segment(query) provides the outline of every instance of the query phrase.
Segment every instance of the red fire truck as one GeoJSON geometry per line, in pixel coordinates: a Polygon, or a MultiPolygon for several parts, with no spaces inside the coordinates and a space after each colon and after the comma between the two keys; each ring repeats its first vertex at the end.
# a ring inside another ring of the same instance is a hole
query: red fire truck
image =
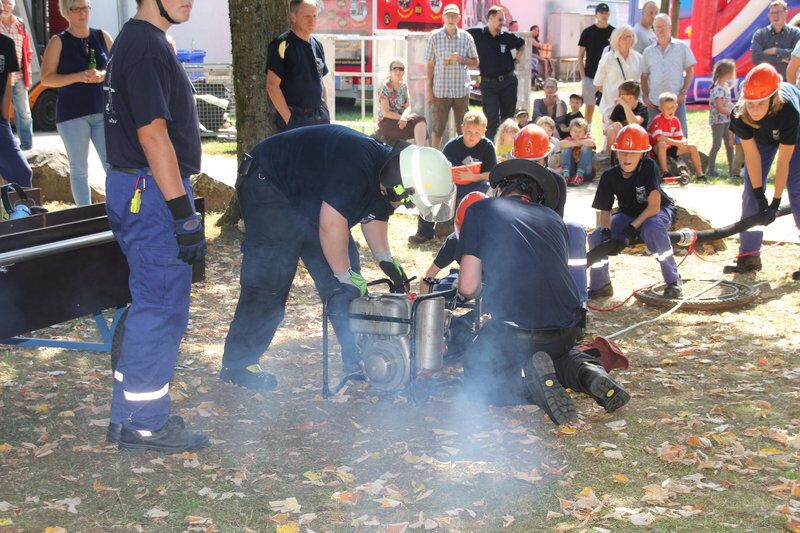
{"type": "MultiPolygon", "coordinates": [[[[427,32],[442,26],[442,13],[445,5],[456,4],[460,10],[463,6],[463,0],[322,0],[316,33],[362,36],[377,36],[405,31],[427,32]]],[[[350,39],[337,39],[335,70],[339,72],[361,72],[362,50],[364,51],[364,71],[371,74],[373,70],[373,43],[369,40],[356,38],[350,39]]],[[[351,103],[360,98],[362,87],[362,78],[358,76],[336,76],[336,97],[347,103],[351,103]]],[[[372,95],[372,77],[363,78],[368,100],[372,95]]]]}

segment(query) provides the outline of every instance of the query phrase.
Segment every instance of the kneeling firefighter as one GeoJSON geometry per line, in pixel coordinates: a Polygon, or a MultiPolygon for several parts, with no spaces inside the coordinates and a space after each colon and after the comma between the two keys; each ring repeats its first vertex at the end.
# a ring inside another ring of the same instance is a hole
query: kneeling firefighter
{"type": "Polygon", "coordinates": [[[358,350],[348,326],[347,310],[350,301],[366,294],[368,285],[360,273],[359,258],[349,230],[359,222],[368,245],[383,272],[391,279],[393,292],[407,291],[408,279],[399,263],[390,253],[387,233],[389,217],[401,203],[416,205],[422,217],[435,222],[449,220],[453,216],[455,192],[450,176],[450,164],[439,151],[399,142],[392,148],[350,128],[334,125],[317,125],[289,131],[267,138],[254,147],[243,163],[237,180],[236,189],[246,231],[242,247],[243,257],[240,278],[241,291],[235,314],[226,339],[220,376],[222,380],[250,388],[272,389],[277,385],[276,377],[261,370],[259,363],[284,315],[285,306],[297,267],[298,259],[302,259],[314,282],[321,299],[328,302],[332,323],[342,349],[344,373],[351,374],[361,370],[358,350]]]}
{"type": "Polygon", "coordinates": [[[482,309],[492,317],[481,328],[463,358],[465,391],[468,396],[493,405],[509,405],[533,402],[541,406],[555,423],[562,424],[575,420],[577,416],[574,404],[564,388],[587,393],[610,413],[629,401],[629,394],[611,378],[594,357],[574,348],[582,313],[581,301],[568,267],[568,233],[564,222],[554,210],[559,204],[559,188],[552,174],[545,168],[529,160],[513,159],[500,164],[490,173],[490,182],[498,196],[475,203],[470,207],[461,229],[456,254],[460,261],[459,294],[464,298],[474,298],[482,293],[482,309]]]}

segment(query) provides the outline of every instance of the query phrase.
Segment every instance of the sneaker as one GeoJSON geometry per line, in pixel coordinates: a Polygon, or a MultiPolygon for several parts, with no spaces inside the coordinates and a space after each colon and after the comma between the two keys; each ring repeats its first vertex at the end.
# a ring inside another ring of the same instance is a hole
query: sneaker
{"type": "Polygon", "coordinates": [[[178,416],[171,416],[162,428],[157,431],[141,430],[136,430],[123,427],[119,438],[118,449],[124,451],[153,451],[171,453],[193,450],[209,446],[208,438],[200,431],[186,429],[182,418],[178,416]]]}
{"type": "Polygon", "coordinates": [[[241,369],[235,369],[223,367],[220,372],[220,378],[222,382],[234,384],[243,387],[251,389],[272,390],[276,388],[278,383],[275,376],[262,370],[259,364],[255,364],[241,369]]]}
{"type": "Polygon", "coordinates": [[[568,424],[577,420],[577,413],[571,398],[559,382],[557,378],[551,357],[545,352],[536,352],[531,357],[530,364],[526,366],[524,379],[529,391],[532,395],[534,400],[547,414],[556,425],[568,424]]]}
{"type": "Polygon", "coordinates": [[[668,284],[665,288],[663,292],[664,298],[676,300],[681,298],[683,294],[682,288],[677,284],[668,284]]]}
{"type": "Polygon", "coordinates": [[[599,405],[603,407],[606,412],[611,413],[617,410],[629,402],[630,398],[630,394],[622,388],[622,386],[615,382],[602,367],[592,364],[584,364],[581,368],[581,380],[584,386],[588,388],[589,393],[599,405]]]}
{"type": "Polygon", "coordinates": [[[434,238],[433,235],[426,235],[416,234],[408,237],[408,242],[414,244],[422,244],[431,240],[434,238]]]}
{"type": "Polygon", "coordinates": [[[588,298],[591,299],[597,298],[608,297],[613,296],[614,292],[612,283],[610,282],[598,289],[588,289],[588,298]]]}
{"type": "Polygon", "coordinates": [[[762,270],[762,265],[760,257],[752,255],[737,258],[736,263],[732,265],[726,265],[723,269],[723,273],[727,274],[736,273],[740,274],[743,273],[758,271],[762,270]]]}

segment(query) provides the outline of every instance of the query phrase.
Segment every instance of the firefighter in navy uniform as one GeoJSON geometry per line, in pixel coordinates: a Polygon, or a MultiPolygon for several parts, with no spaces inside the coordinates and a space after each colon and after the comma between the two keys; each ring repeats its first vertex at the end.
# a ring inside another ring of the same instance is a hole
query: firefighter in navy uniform
{"type": "Polygon", "coordinates": [[[499,164],[490,174],[490,182],[498,196],[471,204],[461,230],[457,251],[461,267],[458,289],[463,298],[482,297],[482,309],[492,317],[481,328],[463,357],[465,394],[470,398],[496,405],[510,405],[534,402],[542,407],[555,424],[569,423],[577,418],[575,407],[565,388],[589,394],[610,413],[629,401],[629,394],[610,377],[595,358],[574,348],[578,329],[582,320],[582,308],[577,289],[568,269],[568,234],[564,222],[554,210],[559,201],[558,185],[552,174],[531,160],[512,159],[499,164]]]}
{"type": "Polygon", "coordinates": [[[450,176],[450,165],[440,152],[399,141],[392,148],[352,129],[336,125],[317,125],[300,128],[269,137],[255,146],[241,168],[236,188],[246,229],[240,280],[241,294],[226,340],[220,377],[224,381],[250,388],[271,389],[277,385],[276,377],[261,370],[259,363],[284,315],[285,305],[297,268],[298,259],[302,259],[314,282],[321,299],[329,301],[331,319],[342,350],[344,373],[349,374],[360,372],[360,358],[346,316],[350,300],[366,294],[366,282],[360,273],[358,253],[348,244],[351,228],[359,222],[368,245],[381,269],[392,280],[393,292],[408,291],[408,280],[400,264],[390,253],[387,231],[389,217],[401,203],[414,202],[425,219],[435,222],[452,219],[456,191],[450,176]]]}
{"type": "Polygon", "coordinates": [[[120,449],[174,452],[208,446],[208,440],[201,432],[187,430],[181,417],[170,415],[169,383],[172,377],[180,343],[188,322],[192,271],[191,264],[202,260],[205,253],[204,227],[195,211],[190,176],[200,171],[201,149],[197,114],[191,84],[167,39],[166,29],[189,19],[193,3],[183,0],[137,0],[137,15],[124,25],[114,45],[107,72],[105,98],[105,128],[109,168],[106,183],[108,220],[115,237],[126,256],[130,271],[129,283],[132,300],[126,320],[120,355],[115,371],[108,440],[118,441],[120,449]]]}

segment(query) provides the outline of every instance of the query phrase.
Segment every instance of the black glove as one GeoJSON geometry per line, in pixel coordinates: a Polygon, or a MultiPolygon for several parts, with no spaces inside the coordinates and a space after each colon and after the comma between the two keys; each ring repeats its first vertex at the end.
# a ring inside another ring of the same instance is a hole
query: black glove
{"type": "Polygon", "coordinates": [[[773,200],[765,211],[763,211],[764,215],[763,214],[764,225],[768,225],[775,221],[777,217],[781,202],[781,198],[773,198],[773,200]]]}
{"type": "Polygon", "coordinates": [[[174,234],[179,249],[178,258],[190,265],[199,262],[205,257],[206,247],[203,224],[199,215],[194,211],[187,194],[166,202],[174,220],[174,234]]]}
{"type": "Polygon", "coordinates": [[[623,231],[627,244],[629,244],[637,239],[639,234],[639,230],[632,225],[628,225],[623,231]]]}
{"type": "Polygon", "coordinates": [[[391,281],[390,291],[393,293],[407,293],[410,289],[409,281],[402,267],[396,259],[393,257],[391,261],[380,261],[379,266],[384,273],[388,276],[391,281]]]}
{"type": "Polygon", "coordinates": [[[753,188],[753,193],[758,203],[758,210],[761,212],[767,210],[769,207],[769,203],[766,197],[764,188],[762,185],[761,187],[753,188]]]}
{"type": "Polygon", "coordinates": [[[610,228],[602,228],[600,232],[600,234],[602,241],[607,241],[611,239],[612,238],[612,234],[610,228]]]}

